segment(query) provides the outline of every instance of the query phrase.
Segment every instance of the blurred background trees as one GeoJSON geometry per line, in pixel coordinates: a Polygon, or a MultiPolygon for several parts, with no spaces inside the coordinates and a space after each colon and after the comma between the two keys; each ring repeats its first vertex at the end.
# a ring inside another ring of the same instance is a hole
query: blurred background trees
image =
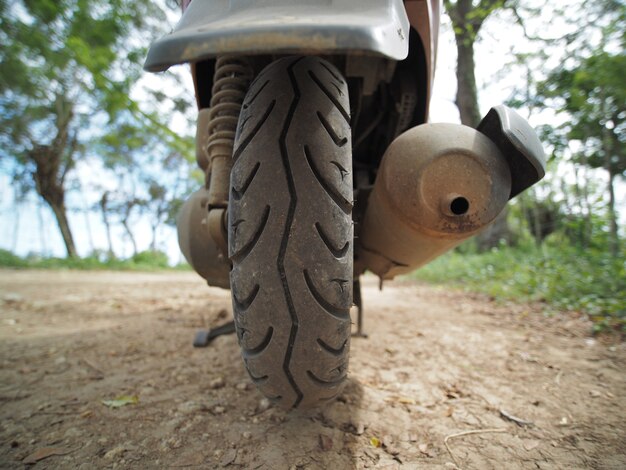
{"type": "MultiPolygon", "coordinates": [[[[101,189],[100,206],[104,215],[114,211],[137,252],[130,224],[132,212],[154,206],[154,186],[144,184],[150,171],[157,176],[164,160],[171,162],[175,154],[180,168],[190,171],[187,158],[191,155],[192,141],[168,129],[174,113],[184,113],[192,100],[181,98],[179,92],[171,96],[147,94],[138,87],[146,50],[151,40],[167,30],[166,7],[150,0],[127,1],[119,0],[29,0],[13,2],[0,0],[0,155],[4,163],[3,168],[17,189],[17,199],[23,198],[30,192],[36,192],[54,214],[68,257],[77,257],[77,248],[68,212],[67,194],[76,188],[84,189],[80,169],[96,164],[103,167],[102,179],[112,179],[121,184],[114,193],[119,201],[113,202],[110,183],[101,189]]],[[[166,190],[158,193],[163,203],[181,196],[166,190]]],[[[107,233],[111,231],[111,218],[105,217],[107,233]]],[[[110,236],[107,253],[114,254],[110,236]]],[[[169,178],[159,184],[169,185],[169,178]]]]}
{"type": "MultiPolygon", "coordinates": [[[[39,220],[41,253],[50,252],[51,234],[45,221],[48,212],[29,203],[35,194],[54,217],[68,257],[85,256],[113,262],[125,258],[145,259],[140,251],[163,251],[181,201],[202,181],[194,162],[195,107],[187,70],[182,68],[148,80],[140,69],[149,43],[169,30],[179,15],[175,2],[141,0],[130,2],[119,0],[0,0],[0,177],[10,182],[15,206],[1,247],[14,250],[28,219],[39,220]],[[29,214],[18,208],[29,206],[29,214]]],[[[512,201],[507,212],[486,233],[417,273],[425,279],[443,281],[455,279],[496,295],[525,297],[583,311],[621,325],[626,324],[624,221],[626,216],[626,53],[626,4],[616,0],[575,0],[562,5],[531,0],[443,0],[447,13],[443,30],[453,42],[456,53],[456,93],[454,98],[461,122],[474,128],[489,107],[504,99],[535,124],[547,149],[548,173],[543,182],[512,201]],[[509,51],[494,53],[493,44],[509,41],[509,51]],[[481,71],[495,65],[497,73],[485,78],[481,71]],[[493,90],[508,91],[494,103],[493,90]]]]}

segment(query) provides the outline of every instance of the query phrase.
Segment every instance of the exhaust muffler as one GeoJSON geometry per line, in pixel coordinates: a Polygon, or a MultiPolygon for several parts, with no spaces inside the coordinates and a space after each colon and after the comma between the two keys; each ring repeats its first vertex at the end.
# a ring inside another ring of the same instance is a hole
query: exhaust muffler
{"type": "Polygon", "coordinates": [[[385,152],[378,173],[359,232],[359,244],[355,266],[359,273],[368,269],[383,279],[391,279],[396,275],[408,273],[425,264],[479,232],[493,221],[505,206],[511,195],[511,174],[507,161],[498,148],[487,136],[467,126],[440,123],[420,125],[407,131],[396,138],[385,152]]]}

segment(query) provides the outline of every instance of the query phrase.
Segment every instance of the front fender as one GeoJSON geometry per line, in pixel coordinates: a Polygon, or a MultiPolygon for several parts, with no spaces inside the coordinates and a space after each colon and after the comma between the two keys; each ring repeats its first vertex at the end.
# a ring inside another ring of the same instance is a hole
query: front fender
{"type": "Polygon", "coordinates": [[[403,60],[408,54],[409,21],[402,0],[277,0],[193,0],[172,33],[158,40],[151,46],[144,67],[147,71],[162,71],[176,64],[194,62],[224,54],[332,54],[348,52],[379,55],[397,60],[403,60]]]}

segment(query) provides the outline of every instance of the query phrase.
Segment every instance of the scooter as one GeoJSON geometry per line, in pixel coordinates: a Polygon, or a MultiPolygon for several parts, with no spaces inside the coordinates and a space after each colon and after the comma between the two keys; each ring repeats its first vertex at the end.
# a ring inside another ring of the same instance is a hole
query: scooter
{"type": "Polygon", "coordinates": [[[236,330],[243,360],[251,379],[265,396],[285,409],[315,407],[338,396],[346,382],[352,325],[350,311],[355,303],[358,309],[358,334],[364,334],[359,276],[369,270],[385,281],[417,269],[492,223],[509,200],[545,176],[543,149],[530,124],[506,106],[493,107],[476,129],[460,125],[428,123],[429,102],[433,83],[441,4],[436,0],[195,0],[183,2],[184,15],[172,33],[152,44],[144,68],[157,72],[179,63],[191,63],[198,109],[196,159],[206,176],[205,185],[189,198],[178,217],[179,246],[193,269],[211,285],[231,289],[235,322],[196,340],[198,345],[206,344],[213,335],[236,330]]]}

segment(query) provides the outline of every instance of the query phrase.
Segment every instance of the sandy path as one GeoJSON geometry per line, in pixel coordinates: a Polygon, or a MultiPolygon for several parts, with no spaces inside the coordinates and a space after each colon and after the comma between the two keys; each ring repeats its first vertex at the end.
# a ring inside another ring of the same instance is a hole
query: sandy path
{"type": "Polygon", "coordinates": [[[218,338],[209,348],[197,350],[190,346],[196,328],[220,324],[231,313],[229,292],[208,288],[192,273],[162,274],[0,271],[0,468],[22,468],[29,461],[54,452],[30,468],[249,468],[253,469],[434,468],[459,468],[493,469],[540,468],[626,468],[626,345],[607,345],[587,337],[588,323],[571,315],[544,316],[537,306],[497,305],[487,299],[428,286],[405,283],[390,284],[380,293],[374,279],[367,279],[365,291],[367,339],[352,338],[351,383],[337,401],[318,411],[288,414],[269,406],[248,383],[234,336],[218,338]],[[139,403],[112,410],[100,402],[121,395],[137,395],[139,403]],[[532,423],[525,425],[506,418],[505,414],[532,423]]]}

